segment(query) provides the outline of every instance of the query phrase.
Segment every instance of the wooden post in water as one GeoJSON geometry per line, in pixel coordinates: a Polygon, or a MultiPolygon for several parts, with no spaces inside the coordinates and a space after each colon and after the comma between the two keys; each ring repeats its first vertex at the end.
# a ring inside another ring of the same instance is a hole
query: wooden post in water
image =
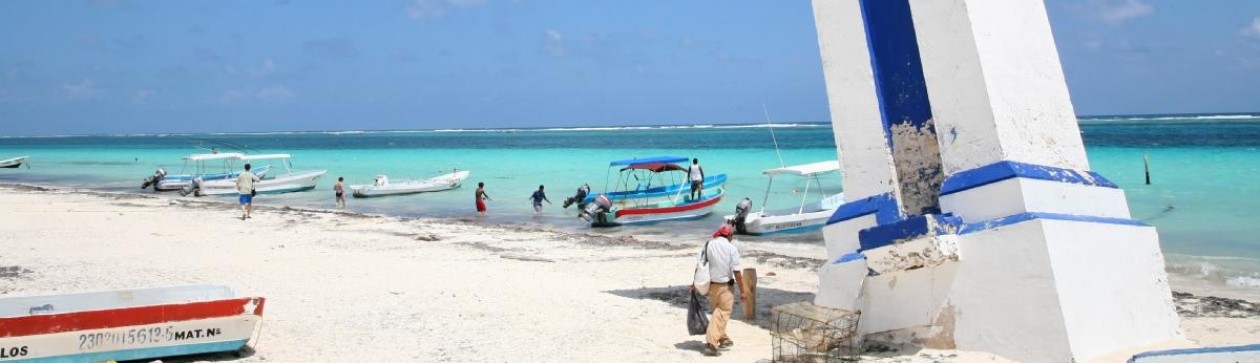
{"type": "Polygon", "coordinates": [[[743,304],[744,320],[749,321],[756,321],[756,297],[757,273],[755,268],[745,268],[742,273],[745,286],[746,284],[747,297],[743,304]]]}
{"type": "Polygon", "coordinates": [[[1145,181],[1145,185],[1151,185],[1151,180],[1149,162],[1149,153],[1144,152],[1143,159],[1144,159],[1145,181]]]}

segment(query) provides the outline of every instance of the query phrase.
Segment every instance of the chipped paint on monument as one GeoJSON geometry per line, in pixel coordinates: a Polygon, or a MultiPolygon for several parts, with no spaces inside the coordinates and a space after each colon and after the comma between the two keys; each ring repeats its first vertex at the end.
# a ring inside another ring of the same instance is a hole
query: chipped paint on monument
{"type": "Polygon", "coordinates": [[[951,233],[931,236],[923,236],[918,238],[899,241],[891,245],[864,252],[867,257],[868,268],[879,274],[884,274],[915,270],[926,267],[934,267],[949,262],[955,262],[960,260],[958,236],[951,233]]]}
{"type": "Polygon", "coordinates": [[[908,119],[890,126],[889,131],[892,142],[892,153],[899,182],[897,186],[900,201],[904,211],[911,215],[920,215],[940,211],[938,199],[941,185],[944,178],[941,167],[941,159],[937,137],[932,119],[928,119],[920,126],[916,126],[908,119]]]}

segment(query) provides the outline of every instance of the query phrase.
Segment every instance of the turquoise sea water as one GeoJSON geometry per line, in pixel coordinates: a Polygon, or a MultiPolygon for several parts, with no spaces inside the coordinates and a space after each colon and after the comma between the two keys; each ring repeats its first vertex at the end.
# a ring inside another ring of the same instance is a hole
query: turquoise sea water
{"type": "MultiPolygon", "coordinates": [[[[602,232],[690,236],[708,231],[746,195],[760,205],[767,181],[759,172],[784,164],[799,164],[836,158],[834,140],[829,123],[779,124],[774,130],[781,150],[777,154],[766,125],[484,130],[305,132],[256,134],[122,135],[35,137],[0,137],[0,159],[30,154],[30,169],[0,169],[0,181],[147,193],[138,189],[141,180],[160,166],[178,174],[183,164],[179,157],[213,147],[221,151],[243,150],[253,153],[291,152],[295,169],[328,169],[315,191],[259,197],[262,204],[332,208],[332,185],[340,175],[350,184],[367,184],[378,174],[388,174],[392,179],[433,176],[440,170],[456,167],[473,171],[464,187],[453,191],[406,196],[349,200],[349,210],[407,216],[455,217],[489,223],[541,224],[564,229],[581,230],[588,228],[559,204],[585,181],[598,192],[605,188],[609,160],[665,155],[699,158],[707,173],[728,173],[728,195],[711,216],[701,219],[598,231],[602,232]],[[478,181],[485,182],[489,196],[490,217],[474,218],[472,193],[478,181]],[[542,183],[553,203],[536,216],[526,198],[542,183]]],[[[1134,217],[1157,226],[1171,271],[1233,287],[1260,289],[1260,185],[1260,115],[1186,115],[1082,118],[1081,126],[1092,168],[1124,188],[1134,217]],[[1154,184],[1143,185],[1143,154],[1149,155],[1154,184]]],[[[799,184],[776,178],[769,208],[795,206],[800,201],[799,184]]],[[[770,243],[822,244],[820,235],[813,233],[769,238],[770,243]]],[[[824,179],[827,194],[841,191],[841,176],[833,174],[824,179]]]]}

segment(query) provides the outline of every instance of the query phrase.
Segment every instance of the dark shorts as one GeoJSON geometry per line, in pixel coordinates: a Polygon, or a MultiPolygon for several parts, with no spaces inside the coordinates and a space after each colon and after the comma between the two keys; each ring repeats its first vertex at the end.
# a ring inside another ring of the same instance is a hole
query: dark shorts
{"type": "Polygon", "coordinates": [[[692,181],[691,184],[691,190],[694,192],[702,189],[703,183],[702,181],[692,181]]]}
{"type": "Polygon", "coordinates": [[[242,205],[250,204],[252,201],[253,196],[249,194],[240,194],[239,197],[239,203],[242,205]]]}
{"type": "Polygon", "coordinates": [[[345,194],[342,192],[335,192],[335,196],[338,198],[340,198],[345,194]]]}

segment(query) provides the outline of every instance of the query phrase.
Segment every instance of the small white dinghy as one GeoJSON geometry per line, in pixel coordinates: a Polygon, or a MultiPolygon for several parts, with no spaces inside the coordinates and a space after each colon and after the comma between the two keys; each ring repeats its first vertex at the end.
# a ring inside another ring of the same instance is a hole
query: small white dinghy
{"type": "Polygon", "coordinates": [[[374,185],[354,185],[350,186],[354,197],[359,198],[432,192],[442,191],[459,188],[470,173],[469,170],[457,170],[427,179],[410,179],[398,181],[390,181],[386,175],[377,175],[374,185]]]}
{"type": "Polygon", "coordinates": [[[736,225],[737,233],[751,235],[761,235],[785,232],[801,232],[821,228],[837,208],[845,202],[843,193],[822,196],[820,200],[809,203],[811,181],[817,188],[817,193],[822,194],[822,183],[818,175],[839,171],[841,165],[835,160],[821,162],[764,170],[763,173],[769,177],[767,188],[761,211],[746,211],[741,221],[740,214],[728,215],[724,217],[727,222],[736,225]],[[800,193],[802,198],[799,206],[780,210],[766,211],[765,206],[769,200],[771,189],[775,175],[793,175],[804,178],[804,191],[800,193]]]}
{"type": "Polygon", "coordinates": [[[26,160],[29,156],[19,156],[21,157],[9,158],[11,159],[0,160],[0,168],[17,168],[21,166],[26,160]]]}

